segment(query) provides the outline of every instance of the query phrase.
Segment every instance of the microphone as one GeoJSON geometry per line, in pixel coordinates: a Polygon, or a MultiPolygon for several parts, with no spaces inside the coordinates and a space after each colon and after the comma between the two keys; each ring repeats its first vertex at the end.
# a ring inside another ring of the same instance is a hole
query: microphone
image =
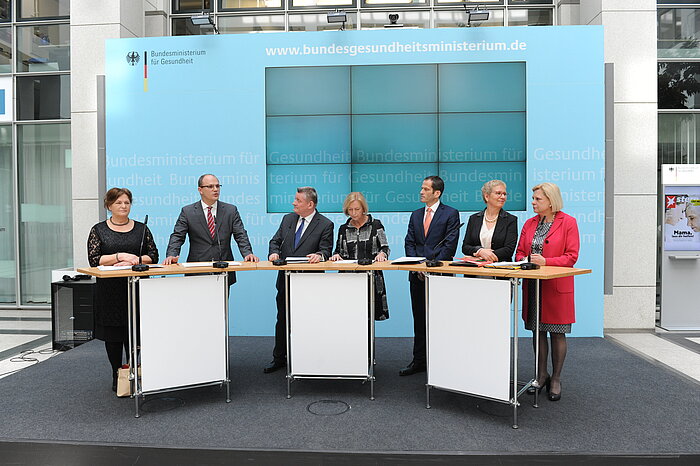
{"type": "Polygon", "coordinates": [[[367,251],[368,241],[364,241],[362,242],[364,246],[363,248],[365,253],[363,258],[360,258],[359,251],[359,229],[358,232],[358,265],[364,266],[373,264],[373,260],[371,256],[371,249],[369,252],[367,251]]]}
{"type": "MultiPolygon", "coordinates": [[[[277,259],[272,261],[273,266],[282,266],[287,265],[287,261],[286,260],[281,258],[282,249],[287,237],[286,235],[283,235],[283,238],[279,248],[280,253],[279,254],[280,258],[277,259]]],[[[289,230],[293,229],[292,228],[290,224],[289,230]]]]}
{"type": "Polygon", "coordinates": [[[524,263],[520,265],[521,270],[536,270],[540,268],[541,267],[537,264],[531,262],[532,249],[532,245],[530,251],[528,255],[527,262],[524,263]]]}
{"type": "MultiPolygon", "coordinates": [[[[458,231],[464,225],[464,221],[455,228],[451,229],[439,243],[435,246],[435,250],[440,246],[450,237],[453,232],[458,231]]],[[[438,267],[442,265],[441,261],[434,257],[431,259],[426,261],[426,267],[438,267]]],[[[432,255],[435,256],[435,253],[432,255]]]]}
{"type": "Polygon", "coordinates": [[[150,269],[149,265],[142,263],[142,251],[143,245],[145,238],[145,233],[147,228],[148,216],[146,214],[144,221],[144,225],[143,230],[142,237],[139,250],[139,263],[131,267],[132,271],[139,272],[144,272],[150,269]]]}
{"type": "Polygon", "coordinates": [[[229,266],[228,262],[221,260],[222,256],[221,246],[220,241],[218,225],[215,216],[212,216],[214,223],[217,242],[219,254],[219,260],[212,263],[212,267],[217,268],[222,268],[220,269],[226,268],[229,266]]]}

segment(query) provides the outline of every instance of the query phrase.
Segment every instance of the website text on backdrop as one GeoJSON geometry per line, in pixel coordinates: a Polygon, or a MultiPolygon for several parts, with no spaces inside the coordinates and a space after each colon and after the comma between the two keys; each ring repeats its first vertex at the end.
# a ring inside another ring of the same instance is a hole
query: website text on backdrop
{"type": "MultiPolygon", "coordinates": [[[[350,192],[343,203],[343,213],[349,217],[346,223],[339,227],[335,249],[330,261],[347,260],[358,260],[361,265],[363,260],[370,262],[374,261],[383,262],[388,260],[390,250],[383,223],[378,219],[374,219],[369,213],[369,207],[364,195],[359,192],[350,192]]],[[[385,320],[389,318],[389,314],[386,289],[384,277],[382,270],[374,270],[375,320],[385,320]]]]}
{"type": "MultiPolygon", "coordinates": [[[[298,187],[293,203],[293,212],[285,215],[282,220],[278,229],[269,242],[269,261],[291,257],[307,257],[310,263],[316,263],[327,260],[331,255],[333,244],[333,222],[317,211],[318,197],[316,190],[312,187],[298,187]]],[[[273,361],[263,369],[265,373],[271,373],[286,366],[287,351],[286,332],[286,294],[284,272],[279,270],[276,283],[277,293],[276,297],[277,317],[275,328],[275,345],[273,351],[273,361]]]]}
{"type": "MultiPolygon", "coordinates": [[[[188,236],[189,240],[189,252],[187,262],[212,261],[226,261],[234,259],[231,244],[231,238],[235,239],[239,250],[245,261],[256,262],[260,259],[254,255],[250,241],[236,206],[219,200],[222,187],[217,177],[212,174],[204,174],[198,178],[198,190],[202,200],[183,207],[170,237],[164,262],[167,265],[178,262],[181,248],[188,236]]],[[[229,286],[236,281],[235,272],[229,272],[229,286]]]]}
{"type": "Polygon", "coordinates": [[[517,218],[503,209],[505,203],[507,199],[507,190],[506,183],[500,180],[492,180],[485,182],[481,189],[482,196],[486,205],[485,209],[470,216],[462,246],[462,252],[466,255],[477,257],[489,261],[511,261],[517,244],[518,235],[517,218]]]}
{"type": "MultiPolygon", "coordinates": [[[[456,251],[459,237],[459,211],[439,201],[444,191],[444,181],[438,176],[428,176],[423,180],[420,191],[420,200],[426,206],[412,212],[409,221],[407,234],[405,238],[405,255],[411,257],[423,257],[445,261],[452,261],[456,251]]],[[[424,275],[419,272],[409,272],[409,281],[414,330],[413,358],[410,364],[398,372],[402,377],[426,371],[426,343],[425,290],[424,275]]]]}
{"type": "MultiPolygon", "coordinates": [[[[523,293],[522,310],[526,328],[533,331],[533,344],[538,363],[537,385],[540,392],[546,386],[549,400],[558,401],[561,397],[561,374],[567,350],[566,333],[571,333],[571,324],[575,322],[574,287],[574,277],[565,277],[541,282],[540,289],[540,310],[535,309],[536,281],[526,279],[523,283],[523,293]],[[549,375],[547,363],[549,347],[546,336],[549,331],[551,343],[552,376],[549,375]],[[535,330],[535,315],[540,312],[539,328],[535,330]]],[[[532,204],[535,215],[524,223],[516,254],[516,260],[529,259],[533,264],[566,267],[573,267],[578,258],[580,245],[578,226],[575,218],[563,212],[563,201],[559,187],[553,183],[544,182],[533,187],[532,204]]]]}
{"type": "MultiPolygon", "coordinates": [[[[138,264],[140,254],[142,263],[146,264],[158,262],[158,253],[152,234],[146,225],[129,218],[133,198],[130,189],[114,187],[108,190],[104,197],[104,207],[111,212],[110,218],[93,226],[89,234],[87,244],[88,259],[91,267],[104,266],[132,266],[138,264]]],[[[128,280],[124,278],[97,279],[95,290],[95,337],[104,341],[112,373],[112,390],[116,392],[117,384],[117,372],[123,362],[122,347],[129,355],[128,342],[128,280]]]]}

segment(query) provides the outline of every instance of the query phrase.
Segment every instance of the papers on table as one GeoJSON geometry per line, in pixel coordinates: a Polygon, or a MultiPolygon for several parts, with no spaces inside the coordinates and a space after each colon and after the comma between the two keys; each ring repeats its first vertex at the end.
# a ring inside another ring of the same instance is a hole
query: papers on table
{"type": "MultiPolygon", "coordinates": [[[[180,263],[181,266],[186,268],[207,267],[213,267],[213,262],[183,262],[185,263],[180,263]]],[[[234,261],[223,261],[221,262],[226,262],[231,266],[240,266],[242,262],[234,261]]]]}
{"type": "Polygon", "coordinates": [[[334,262],[334,263],[339,264],[354,264],[358,262],[357,260],[339,260],[334,262]]]}
{"type": "Polygon", "coordinates": [[[294,257],[293,255],[292,257],[288,257],[285,259],[288,264],[293,263],[307,263],[309,262],[309,258],[304,256],[294,257]]]}
{"type": "MultiPolygon", "coordinates": [[[[124,266],[98,266],[97,268],[101,271],[105,271],[126,270],[131,270],[132,266],[128,265],[124,266]]],[[[144,264],[149,266],[149,268],[160,268],[165,267],[161,264],[144,264]]]]}
{"type": "Polygon", "coordinates": [[[484,259],[478,258],[471,256],[467,256],[452,262],[448,265],[455,266],[477,267],[481,267],[492,264],[492,261],[488,261],[484,259]]]}
{"type": "Polygon", "coordinates": [[[427,259],[424,257],[413,257],[403,256],[392,261],[391,263],[394,264],[417,264],[425,261],[427,259]]]}
{"type": "Polygon", "coordinates": [[[97,268],[101,271],[106,271],[125,270],[130,270],[132,266],[98,266],[97,268]]]}
{"type": "Polygon", "coordinates": [[[522,261],[508,262],[509,261],[496,262],[483,266],[485,267],[498,268],[515,269],[520,268],[520,266],[524,263],[529,262],[526,260],[520,260],[522,261]]]}

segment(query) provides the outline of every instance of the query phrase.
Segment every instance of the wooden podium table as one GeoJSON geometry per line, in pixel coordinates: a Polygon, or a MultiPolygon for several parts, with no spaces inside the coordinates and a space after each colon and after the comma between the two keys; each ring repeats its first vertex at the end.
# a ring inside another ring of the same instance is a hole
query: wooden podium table
{"type": "Polygon", "coordinates": [[[291,383],[298,379],[355,379],[370,382],[370,399],[374,400],[374,356],[375,352],[374,315],[374,270],[398,270],[398,266],[386,262],[363,266],[353,263],[324,262],[313,264],[291,264],[275,268],[270,262],[259,262],[258,269],[274,269],[284,271],[286,288],[287,398],[291,398],[291,383]],[[321,272],[334,271],[351,273],[324,274],[320,273],[296,273],[297,272],[321,272]]]}
{"type": "MultiPolygon", "coordinates": [[[[127,270],[101,271],[97,268],[84,268],[77,271],[103,279],[125,277],[129,279],[129,325],[130,369],[138,418],[139,399],[149,394],[226,383],[226,401],[230,402],[228,355],[228,271],[276,270],[285,272],[287,325],[287,398],[291,397],[291,383],[297,379],[358,379],[370,382],[370,399],[374,399],[374,289],[373,270],[425,272],[427,361],[426,407],[430,409],[430,388],[436,388],[508,404],[513,407],[513,427],[517,428],[518,399],[530,386],[535,386],[538,369],[539,332],[535,332],[536,348],[534,376],[518,388],[518,333],[519,287],[523,279],[546,280],[591,273],[589,269],[545,266],[532,271],[453,266],[428,267],[424,264],[398,265],[387,262],[376,262],[368,266],[346,263],[291,264],[279,267],[265,261],[219,269],[208,267],[186,268],[181,265],[173,265],[142,272],[127,270]],[[333,274],[294,272],[328,272],[356,272],[333,274]],[[186,345],[187,341],[196,341],[197,345],[186,345]]],[[[535,297],[539,309],[539,289],[537,285],[535,297]]],[[[535,391],[534,406],[539,402],[535,391]]]]}
{"type": "MultiPolygon", "coordinates": [[[[426,273],[426,329],[427,363],[426,408],[430,408],[430,388],[436,388],[508,404],[513,407],[513,428],[518,428],[517,413],[519,396],[536,383],[538,370],[539,332],[535,332],[535,369],[533,378],[518,387],[518,354],[519,290],[522,279],[546,280],[590,273],[589,269],[544,266],[536,270],[518,270],[453,266],[427,267],[423,263],[400,268],[426,273]],[[470,277],[442,276],[438,274],[463,274],[470,277]],[[456,372],[455,367],[463,368],[456,372]]],[[[539,282],[534,297],[539,310],[539,282]]],[[[534,406],[538,407],[538,391],[535,391],[534,406]]],[[[538,329],[540,316],[538,311],[536,319],[538,329]]]]}
{"type": "Polygon", "coordinates": [[[135,403],[135,417],[139,417],[139,401],[147,395],[210,385],[226,385],[226,401],[230,403],[230,387],[228,345],[228,271],[255,270],[255,264],[244,264],[223,269],[209,267],[186,267],[177,264],[163,267],[154,267],[145,272],[135,272],[131,270],[111,270],[103,271],[98,268],[84,268],[77,271],[103,279],[128,277],[128,320],[130,377],[135,403]]]}

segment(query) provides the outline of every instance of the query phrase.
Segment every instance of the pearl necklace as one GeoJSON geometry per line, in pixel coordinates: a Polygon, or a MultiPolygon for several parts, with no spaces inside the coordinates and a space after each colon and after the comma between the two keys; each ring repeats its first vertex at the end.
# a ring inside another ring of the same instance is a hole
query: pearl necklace
{"type": "Polygon", "coordinates": [[[487,213],[484,213],[484,217],[487,223],[495,223],[497,221],[498,215],[496,215],[496,217],[492,219],[489,219],[486,214],[487,213]]]}

